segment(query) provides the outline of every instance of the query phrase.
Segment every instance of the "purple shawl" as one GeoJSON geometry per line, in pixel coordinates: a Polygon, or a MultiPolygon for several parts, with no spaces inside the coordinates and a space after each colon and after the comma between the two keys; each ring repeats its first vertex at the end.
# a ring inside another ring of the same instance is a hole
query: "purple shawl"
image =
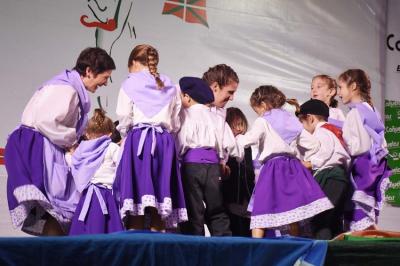
{"type": "Polygon", "coordinates": [[[385,128],[381,118],[380,114],[374,107],[373,110],[367,106],[363,103],[351,103],[347,105],[351,109],[356,108],[360,116],[362,124],[371,138],[372,138],[373,142],[372,146],[370,150],[371,157],[376,164],[380,160],[387,155],[387,151],[382,148],[384,141],[384,132],[385,128]]]}
{"type": "Polygon", "coordinates": [[[161,89],[158,89],[157,84],[154,77],[146,70],[138,72],[132,73],[128,75],[127,79],[123,82],[122,87],[123,90],[134,103],[143,113],[146,116],[150,118],[160,112],[172,99],[176,94],[176,87],[168,77],[164,75],[160,75],[160,79],[164,82],[165,87],[161,89]]]}
{"type": "Polygon", "coordinates": [[[90,98],[79,74],[76,70],[65,70],[59,74],[43,84],[38,90],[39,90],[46,86],[53,85],[68,85],[74,88],[78,94],[79,100],[80,113],[80,117],[76,127],[77,135],[78,139],[82,135],[87,124],[88,120],[87,114],[90,110],[90,98]]]}
{"type": "Polygon", "coordinates": [[[284,141],[289,145],[292,141],[296,139],[303,129],[302,125],[297,118],[285,110],[281,109],[272,109],[264,113],[263,117],[271,126],[284,141]]]}
{"type": "Polygon", "coordinates": [[[102,163],[104,159],[105,153],[111,141],[111,140],[108,136],[104,136],[96,139],[81,142],[78,147],[73,154],[72,158],[72,162],[71,171],[75,181],[76,186],[78,191],[81,192],[90,184],[91,179],[102,163]]]}

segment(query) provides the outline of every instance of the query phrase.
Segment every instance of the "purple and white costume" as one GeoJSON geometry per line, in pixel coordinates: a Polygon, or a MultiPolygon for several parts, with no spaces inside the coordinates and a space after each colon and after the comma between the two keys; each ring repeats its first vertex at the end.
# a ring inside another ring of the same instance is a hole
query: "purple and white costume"
{"type": "Polygon", "coordinates": [[[76,189],[74,181],[69,171],[64,155],[64,148],[72,147],[82,133],[87,123],[87,114],[90,109],[90,99],[78,72],[66,70],[46,83],[37,90],[26,106],[21,119],[21,126],[10,134],[5,150],[6,168],[8,173],[7,188],[8,203],[12,221],[15,227],[22,226],[22,230],[30,234],[41,235],[43,227],[49,215],[53,216],[60,224],[66,233],[80,196],[76,189]]]}
{"type": "Polygon", "coordinates": [[[343,126],[343,137],[348,147],[349,152],[352,157],[351,178],[354,188],[354,192],[352,199],[354,206],[350,220],[350,230],[354,231],[365,229],[377,223],[377,218],[381,209],[385,191],[388,187],[391,171],[387,163],[386,157],[388,153],[384,136],[384,126],[379,113],[366,102],[349,104],[351,109],[347,116],[343,126]]]}
{"type": "Polygon", "coordinates": [[[123,150],[114,185],[114,189],[120,204],[120,211],[121,217],[143,215],[146,207],[155,207],[168,228],[176,227],[179,222],[187,221],[187,215],[174,137],[172,133],[176,132],[180,126],[179,113],[181,104],[179,91],[167,76],[161,74],[160,79],[164,82],[165,88],[158,88],[154,78],[147,70],[136,73],[130,73],[128,77],[123,83],[119,95],[116,112],[120,119],[118,128],[123,136],[127,134],[124,143],[123,150]]]}
{"type": "Polygon", "coordinates": [[[345,118],[345,117],[342,110],[338,109],[340,108],[329,107],[329,116],[328,121],[329,123],[334,125],[342,129],[345,118]]]}
{"type": "Polygon", "coordinates": [[[112,187],[115,177],[119,154],[119,146],[111,141],[107,135],[93,140],[82,141],[76,150],[73,154],[72,159],[71,171],[75,181],[78,190],[82,195],[73,218],[69,234],[72,235],[109,233],[123,230],[122,222],[119,213],[119,209],[112,192],[112,187]]]}
{"type": "Polygon", "coordinates": [[[259,143],[259,159],[263,164],[258,181],[257,182],[248,209],[251,213],[251,219],[250,228],[274,228],[278,229],[286,225],[304,220],[333,207],[329,199],[325,196],[320,187],[311,174],[301,163],[296,157],[297,153],[297,146],[299,146],[308,153],[315,153],[319,148],[319,144],[308,132],[304,130],[298,119],[284,110],[280,109],[272,109],[264,114],[262,117],[257,118],[251,130],[244,135],[237,136],[238,145],[244,147],[259,143]]]}

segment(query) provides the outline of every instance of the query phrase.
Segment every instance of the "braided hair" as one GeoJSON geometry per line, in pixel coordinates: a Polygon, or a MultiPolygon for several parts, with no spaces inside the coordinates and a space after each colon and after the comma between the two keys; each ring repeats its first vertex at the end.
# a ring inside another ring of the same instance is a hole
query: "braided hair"
{"type": "Polygon", "coordinates": [[[114,132],[115,128],[113,121],[108,117],[105,114],[104,110],[100,109],[101,108],[96,108],[93,115],[88,122],[88,125],[86,129],[86,134],[96,137],[100,137],[114,132]]]}
{"type": "Polygon", "coordinates": [[[158,88],[160,89],[164,88],[164,84],[162,80],[160,79],[160,75],[157,70],[157,66],[159,61],[159,56],[157,50],[153,47],[147,44],[140,44],[142,45],[138,45],[132,50],[128,60],[128,67],[131,67],[133,65],[133,61],[136,61],[143,65],[148,67],[150,74],[153,75],[156,81],[158,88]]]}

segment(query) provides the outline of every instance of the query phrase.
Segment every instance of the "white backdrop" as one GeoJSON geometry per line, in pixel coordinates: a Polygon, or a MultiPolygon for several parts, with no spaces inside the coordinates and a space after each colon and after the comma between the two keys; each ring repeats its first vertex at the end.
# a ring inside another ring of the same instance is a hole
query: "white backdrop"
{"type": "MultiPolygon", "coordinates": [[[[176,82],[184,75],[200,76],[211,66],[221,63],[229,64],[238,74],[240,81],[239,88],[234,100],[230,105],[241,107],[251,122],[256,118],[248,104],[250,94],[258,85],[271,84],[283,90],[288,97],[296,98],[301,102],[308,99],[311,79],[314,75],[324,73],[335,77],[348,68],[363,68],[372,80],[374,104],[382,110],[384,97],[387,60],[386,39],[387,13],[397,16],[400,10],[399,3],[395,1],[367,0],[340,0],[336,1],[318,0],[246,0],[201,0],[205,5],[208,26],[187,23],[174,15],[162,15],[163,5],[174,1],[148,0],[122,0],[117,29],[113,32],[101,31],[100,45],[109,51],[112,42],[119,34],[131,4],[132,8],[128,17],[125,30],[113,46],[112,52],[117,68],[112,77],[113,82],[100,90],[92,98],[100,96],[111,117],[115,118],[114,110],[120,84],[127,74],[127,59],[132,48],[139,43],[148,43],[156,47],[160,54],[159,71],[168,75],[176,82]],[[133,27],[137,36],[128,30],[133,27]]],[[[95,13],[100,21],[114,17],[116,0],[98,1],[100,8],[107,6],[107,11],[99,13],[93,1],[30,0],[2,0],[0,4],[0,46],[1,108],[0,147],[4,147],[7,136],[17,125],[24,106],[35,90],[42,83],[65,68],[72,68],[80,51],[86,47],[95,45],[95,29],[83,26],[80,21],[82,15],[88,15],[87,21],[96,21],[95,13]]],[[[1,193],[1,217],[7,217],[5,206],[5,177],[1,177],[1,193]]],[[[399,23],[392,26],[397,30],[396,38],[400,40],[399,23]]],[[[394,89],[399,84],[386,81],[394,89]]],[[[0,228],[0,234],[6,234],[5,229],[0,228]]],[[[391,59],[394,53],[387,53],[391,59]]]]}

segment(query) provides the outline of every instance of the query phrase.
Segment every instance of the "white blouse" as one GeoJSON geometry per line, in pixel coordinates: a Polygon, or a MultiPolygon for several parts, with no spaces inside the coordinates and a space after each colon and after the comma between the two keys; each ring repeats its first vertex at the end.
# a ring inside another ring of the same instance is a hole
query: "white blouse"
{"type": "Polygon", "coordinates": [[[21,124],[34,128],[40,132],[50,140],[54,144],[60,147],[65,148],[71,147],[77,141],[76,128],[75,128],[78,121],[80,111],[79,106],[79,97],[75,89],[68,85],[49,85],[36,92],[29,101],[24,110],[21,120],[21,124]]]}
{"type": "Polygon", "coordinates": [[[342,110],[338,108],[330,107],[329,108],[329,118],[341,121],[344,121],[345,120],[345,116],[342,110]]]}
{"type": "Polygon", "coordinates": [[[177,132],[180,127],[179,113],[181,108],[180,90],[178,89],[175,91],[177,92],[175,96],[170,103],[166,105],[163,109],[153,117],[149,117],[145,116],[143,112],[134,104],[131,98],[126,94],[122,88],[121,88],[119,93],[116,110],[116,113],[119,119],[119,124],[117,127],[118,131],[120,132],[122,137],[125,137],[130,127],[137,124],[141,123],[145,123],[155,125],[159,125],[165,128],[170,132],[177,132]]]}
{"type": "Polygon", "coordinates": [[[264,118],[258,117],[255,121],[251,129],[245,134],[236,136],[236,139],[239,147],[239,151],[243,150],[249,146],[257,144],[259,145],[259,161],[263,162],[271,156],[278,154],[289,154],[300,158],[299,149],[303,150],[306,158],[317,151],[320,146],[319,142],[309,133],[303,129],[299,136],[288,145],[264,118]]]}
{"type": "MultiPolygon", "coordinates": [[[[359,113],[357,109],[353,107],[347,115],[343,125],[343,137],[347,145],[349,152],[351,156],[356,156],[364,153],[370,150],[372,145],[373,141],[367,132],[363,124],[359,113]]],[[[382,148],[386,149],[387,145],[385,140],[382,145],[382,148]]],[[[367,106],[372,110],[372,108],[368,103],[362,102],[367,106]]]]}
{"type": "Polygon", "coordinates": [[[118,165],[119,153],[120,149],[119,145],[115,144],[116,143],[111,142],[108,147],[105,153],[104,159],[101,165],[97,170],[91,180],[91,183],[96,184],[101,184],[107,187],[107,188],[111,189],[115,178],[117,166],[118,165]]]}
{"type": "Polygon", "coordinates": [[[217,114],[208,106],[201,104],[195,104],[188,108],[184,108],[181,113],[182,124],[180,130],[177,135],[177,143],[179,154],[182,155],[190,148],[214,148],[216,149],[221,160],[224,160],[226,154],[236,157],[240,156],[239,154],[234,136],[229,126],[223,117],[217,114]]]}
{"type": "Polygon", "coordinates": [[[317,171],[335,166],[343,166],[346,170],[350,164],[351,158],[349,154],[343,146],[340,141],[332,132],[327,129],[322,127],[327,122],[318,123],[312,136],[316,138],[319,141],[320,147],[316,152],[308,157],[308,159],[312,165],[312,169],[317,171]]]}

